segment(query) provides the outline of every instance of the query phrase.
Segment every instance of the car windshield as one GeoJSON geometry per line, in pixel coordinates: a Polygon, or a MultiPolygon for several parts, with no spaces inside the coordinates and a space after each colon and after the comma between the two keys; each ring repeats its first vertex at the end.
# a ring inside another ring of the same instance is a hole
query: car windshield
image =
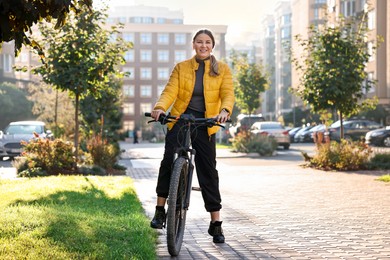
{"type": "Polygon", "coordinates": [[[35,132],[39,134],[42,134],[43,132],[43,127],[38,125],[11,125],[6,129],[6,133],[9,134],[32,134],[35,132]]]}

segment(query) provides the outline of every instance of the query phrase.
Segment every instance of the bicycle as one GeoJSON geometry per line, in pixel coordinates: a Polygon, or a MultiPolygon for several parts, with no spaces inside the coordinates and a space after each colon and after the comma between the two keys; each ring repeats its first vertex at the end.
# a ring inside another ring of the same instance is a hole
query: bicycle
{"type": "MultiPolygon", "coordinates": [[[[184,140],[179,147],[176,147],[170,182],[168,197],[168,203],[166,223],[167,239],[167,243],[168,251],[171,256],[177,256],[180,252],[184,234],[187,211],[189,207],[191,190],[195,190],[200,191],[200,188],[192,187],[192,180],[194,168],[194,160],[196,152],[191,146],[191,126],[208,126],[206,127],[218,126],[224,128],[224,126],[218,123],[215,118],[196,118],[191,114],[183,114],[178,117],[169,115],[160,115],[158,121],[152,120],[147,123],[160,122],[163,126],[167,123],[175,121],[184,123],[182,127],[184,132],[183,136],[184,140]]],[[[151,117],[151,113],[145,113],[145,117],[151,117]]]]}

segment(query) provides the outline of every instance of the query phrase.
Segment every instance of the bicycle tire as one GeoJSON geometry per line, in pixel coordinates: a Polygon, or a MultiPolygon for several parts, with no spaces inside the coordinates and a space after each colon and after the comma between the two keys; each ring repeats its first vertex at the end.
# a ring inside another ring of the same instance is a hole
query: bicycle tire
{"type": "Polygon", "coordinates": [[[187,187],[187,178],[188,164],[186,158],[179,157],[174,163],[171,176],[169,193],[168,198],[167,221],[166,220],[167,228],[167,241],[168,251],[171,256],[177,256],[180,252],[183,240],[187,210],[184,205],[185,203],[185,198],[187,187]]]}

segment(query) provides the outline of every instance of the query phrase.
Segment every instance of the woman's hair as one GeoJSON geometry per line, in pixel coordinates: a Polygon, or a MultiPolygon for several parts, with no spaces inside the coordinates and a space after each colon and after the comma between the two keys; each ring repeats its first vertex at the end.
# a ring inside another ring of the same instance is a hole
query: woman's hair
{"type": "MultiPolygon", "coordinates": [[[[215,76],[219,75],[218,66],[218,62],[214,56],[215,55],[210,55],[210,70],[209,75],[211,76],[215,76]]],[[[193,42],[195,42],[196,37],[201,34],[205,34],[209,36],[211,38],[212,42],[212,46],[214,49],[215,43],[215,39],[212,32],[210,30],[206,29],[202,29],[198,31],[197,31],[194,36],[193,38],[193,42]]]]}

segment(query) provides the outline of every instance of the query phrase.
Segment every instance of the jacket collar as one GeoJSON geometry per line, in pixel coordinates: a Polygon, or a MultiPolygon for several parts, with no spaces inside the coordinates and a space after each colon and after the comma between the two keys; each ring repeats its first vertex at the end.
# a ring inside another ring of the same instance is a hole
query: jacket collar
{"type": "MultiPolygon", "coordinates": [[[[196,55],[195,55],[191,58],[190,62],[191,60],[191,67],[195,70],[197,70],[199,66],[199,64],[196,60],[196,55]]],[[[205,62],[205,74],[209,72],[210,66],[210,59],[207,59],[203,62],[205,62]]]]}

